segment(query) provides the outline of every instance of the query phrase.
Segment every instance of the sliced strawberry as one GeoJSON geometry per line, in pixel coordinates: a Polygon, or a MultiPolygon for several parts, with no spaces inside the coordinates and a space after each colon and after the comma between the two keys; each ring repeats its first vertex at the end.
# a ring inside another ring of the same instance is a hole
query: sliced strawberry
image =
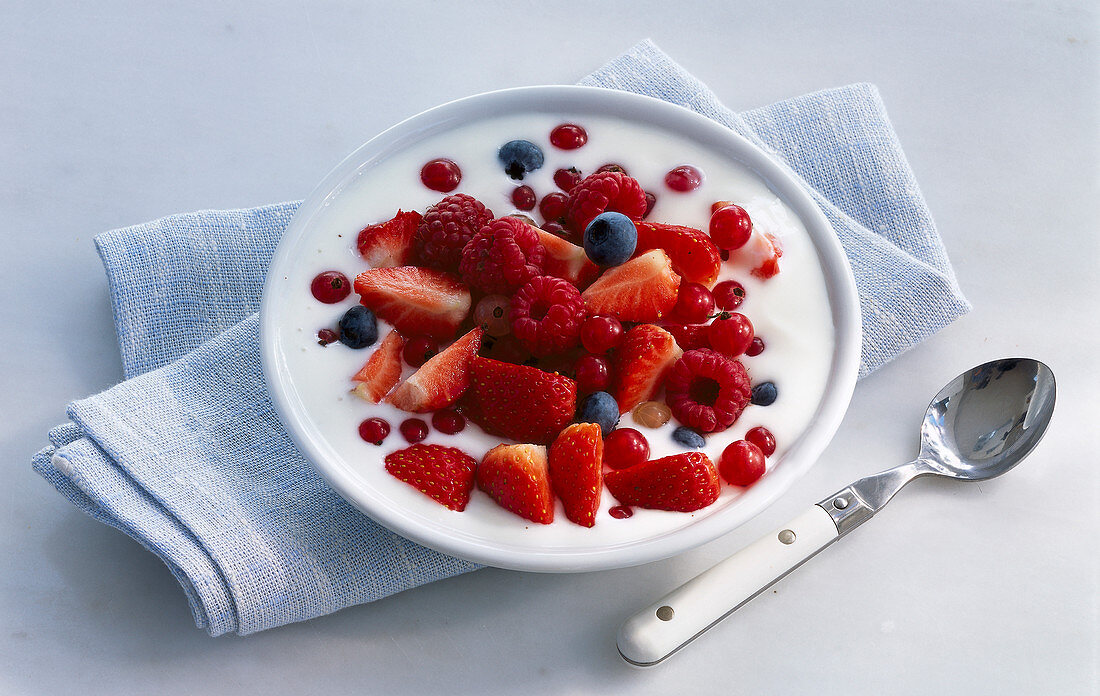
{"type": "Polygon", "coordinates": [[[779,260],[782,256],[783,251],[779,240],[771,234],[754,229],[747,242],[741,248],[730,252],[729,262],[749,269],[752,275],[765,280],[779,273],[779,260]]]}
{"type": "Polygon", "coordinates": [[[384,460],[387,472],[424,493],[451,510],[463,511],[467,505],[474,482],[477,463],[476,459],[455,448],[436,445],[415,444],[387,455],[384,460]]]}
{"type": "Polygon", "coordinates": [[[672,334],[660,327],[650,324],[640,324],[626,332],[623,342],[615,352],[612,363],[612,382],[610,393],[615,397],[621,413],[626,413],[639,403],[653,399],[659,390],[669,370],[683,353],[672,334]]]}
{"type": "Polygon", "coordinates": [[[709,348],[710,345],[707,334],[708,330],[708,325],[700,324],[661,324],[660,326],[673,335],[680,348],[684,350],[690,350],[700,348],[709,348]]]}
{"type": "Polygon", "coordinates": [[[535,367],[511,364],[476,356],[471,369],[471,383],[468,396],[467,416],[486,431],[522,442],[546,444],[551,443],[561,430],[572,421],[576,407],[576,382],[559,374],[545,372],[535,367]]]}
{"type": "Polygon", "coordinates": [[[625,469],[609,471],[604,478],[609,491],[623,505],[682,512],[691,512],[708,506],[716,501],[719,496],[721,486],[717,470],[708,456],[702,452],[694,451],[648,461],[625,469]]]}
{"type": "Polygon", "coordinates": [[[600,273],[600,268],[588,258],[583,248],[540,228],[536,228],[539,236],[539,240],[546,250],[546,254],[544,262],[544,274],[564,279],[582,288],[592,282],[600,273]]]}
{"type": "Polygon", "coordinates": [[[672,268],[686,280],[704,285],[709,290],[717,281],[721,266],[720,251],[709,235],[700,230],[690,227],[650,222],[638,221],[636,225],[638,236],[636,253],[659,248],[665,250],[671,260],[672,268]]]}
{"type": "Polygon", "coordinates": [[[602,479],[602,458],[604,446],[600,426],[594,423],[577,423],[565,428],[554,441],[549,451],[549,465],[551,482],[555,493],[562,500],[567,518],[574,523],[587,527],[595,525],[595,516],[599,506],[603,486],[602,479]]]}
{"type": "Polygon", "coordinates": [[[354,394],[372,403],[380,403],[398,382],[402,373],[401,354],[406,340],[397,331],[391,330],[379,346],[371,355],[364,366],[351,379],[358,383],[352,390],[354,394]]]}
{"type": "Polygon", "coordinates": [[[413,211],[403,211],[399,210],[394,218],[385,222],[366,226],[358,233],[358,251],[372,268],[405,266],[412,262],[415,249],[414,236],[421,219],[420,213],[413,211]]]}
{"type": "Polygon", "coordinates": [[[544,524],[552,524],[554,517],[554,507],[545,446],[528,444],[501,445],[489,450],[478,467],[476,474],[477,485],[503,508],[533,522],[544,524]]]}
{"type": "Polygon", "coordinates": [[[394,391],[388,401],[401,410],[413,412],[434,411],[453,404],[466,390],[470,383],[470,367],[481,345],[483,329],[476,327],[445,349],[432,357],[394,391]]]}
{"type": "Polygon", "coordinates": [[[654,249],[617,266],[608,269],[582,293],[589,315],[612,315],[624,321],[641,322],[656,322],[669,314],[675,305],[681,278],[673,271],[669,256],[662,249],[654,249]]]}
{"type": "Polygon", "coordinates": [[[354,290],[361,295],[361,302],[378,316],[406,335],[424,335],[443,340],[451,338],[470,310],[471,300],[470,290],[455,277],[439,271],[413,266],[391,268],[375,268],[359,274],[354,282],[354,290]]]}

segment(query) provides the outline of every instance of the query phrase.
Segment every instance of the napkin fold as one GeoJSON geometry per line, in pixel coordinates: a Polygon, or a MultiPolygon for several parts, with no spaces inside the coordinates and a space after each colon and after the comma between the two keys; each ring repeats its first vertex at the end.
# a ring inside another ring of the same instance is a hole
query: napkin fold
{"type": "MultiPolygon", "coordinates": [[[[284,203],[245,210],[194,212],[106,233],[95,240],[107,272],[126,381],[101,394],[70,404],[67,423],[49,432],[50,445],[34,456],[33,467],[79,509],[129,535],[162,559],[183,587],[197,625],[212,634],[244,634],[308,619],[479,567],[424,548],[376,524],[333,492],[294,448],[268,399],[260,368],[257,317],[263,278],[277,243],[298,203],[284,203]]],[[[864,326],[862,377],[968,311],[939,236],[875,88],[865,83],[823,91],[738,114],[724,107],[710,90],[647,40],[582,80],[586,84],[646,94],[691,108],[735,130],[785,162],[804,179],[846,249],[859,289],[864,326]]]]}

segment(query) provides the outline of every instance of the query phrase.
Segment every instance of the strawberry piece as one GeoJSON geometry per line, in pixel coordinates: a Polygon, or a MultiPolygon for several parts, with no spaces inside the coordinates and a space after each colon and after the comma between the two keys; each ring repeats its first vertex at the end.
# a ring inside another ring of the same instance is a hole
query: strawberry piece
{"type": "Polygon", "coordinates": [[[546,255],[544,261],[544,274],[564,279],[579,287],[583,288],[593,281],[600,273],[600,268],[588,258],[583,248],[542,229],[536,228],[541,243],[546,250],[546,255]]]}
{"type": "Polygon", "coordinates": [[[412,262],[415,250],[414,237],[421,218],[420,212],[412,211],[403,211],[399,210],[394,218],[385,222],[366,226],[359,232],[357,245],[359,252],[372,268],[404,266],[412,262]]]}
{"type": "Polygon", "coordinates": [[[668,372],[681,356],[683,352],[672,334],[658,326],[642,323],[626,332],[622,345],[614,353],[612,368],[613,379],[610,392],[615,398],[621,413],[626,413],[639,403],[653,399],[659,390],[668,372]]]}
{"type": "Polygon", "coordinates": [[[729,262],[749,269],[752,275],[764,280],[772,277],[779,272],[779,260],[782,256],[782,247],[777,238],[770,234],[754,229],[748,241],[741,248],[730,252],[729,262]]]}
{"type": "Polygon", "coordinates": [[[470,383],[470,366],[480,347],[483,334],[482,328],[475,327],[444,350],[431,358],[393,392],[388,401],[401,410],[412,412],[434,411],[453,404],[466,390],[470,383]]]}
{"type": "Polygon", "coordinates": [[[467,506],[474,483],[477,460],[455,448],[438,445],[415,444],[387,455],[384,460],[386,471],[395,477],[429,496],[449,509],[461,512],[467,506]]]}
{"type": "Polygon", "coordinates": [[[398,332],[391,330],[379,346],[371,355],[365,364],[351,379],[357,383],[352,392],[370,403],[379,403],[390,392],[400,379],[402,372],[401,354],[406,341],[398,332]]]}
{"type": "Polygon", "coordinates": [[[715,502],[719,496],[721,486],[717,470],[708,456],[697,450],[640,463],[626,469],[610,471],[603,477],[609,491],[623,505],[682,512],[690,512],[704,508],[715,502]]]}
{"type": "Polygon", "coordinates": [[[555,493],[564,505],[566,517],[572,522],[587,527],[595,525],[595,516],[599,506],[603,486],[602,479],[602,459],[604,446],[600,425],[593,423],[577,423],[565,428],[554,441],[549,451],[549,467],[551,483],[555,493]]]}
{"type": "Polygon", "coordinates": [[[710,348],[708,333],[709,325],[699,324],[661,324],[660,326],[673,335],[678,345],[685,351],[700,348],[710,348]]]}
{"type": "Polygon", "coordinates": [[[721,266],[720,250],[710,237],[701,230],[684,226],[639,221],[635,223],[638,235],[636,254],[653,249],[664,249],[670,258],[673,269],[686,280],[712,288],[717,281],[721,266]]]}
{"type": "Polygon", "coordinates": [[[488,432],[523,442],[549,444],[564,427],[572,421],[576,408],[576,382],[559,374],[545,372],[535,367],[506,363],[476,356],[471,367],[471,383],[465,409],[468,417],[488,432]]]}
{"type": "Polygon", "coordinates": [[[359,274],[354,281],[354,290],[361,295],[361,303],[371,309],[378,317],[391,324],[399,331],[407,335],[424,335],[443,340],[450,339],[470,311],[471,297],[470,290],[453,276],[439,271],[413,266],[372,269],[359,274]]]}
{"type": "Polygon", "coordinates": [[[612,315],[624,321],[639,322],[654,322],[671,313],[676,301],[681,278],[673,271],[669,256],[662,249],[653,249],[622,264],[608,269],[582,293],[589,315],[612,315]]]}
{"type": "Polygon", "coordinates": [[[542,524],[551,524],[554,518],[554,507],[545,446],[528,444],[502,445],[489,450],[476,470],[476,484],[503,508],[530,521],[542,524]]]}

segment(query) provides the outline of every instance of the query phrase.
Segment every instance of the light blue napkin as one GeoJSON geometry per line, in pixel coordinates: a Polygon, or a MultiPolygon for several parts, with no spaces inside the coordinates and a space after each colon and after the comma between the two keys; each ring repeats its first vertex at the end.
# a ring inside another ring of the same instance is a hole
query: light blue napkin
{"type": "MultiPolygon", "coordinates": [[[[185,590],[197,625],[212,634],[249,633],[322,615],[478,567],[424,548],[372,522],[336,495],[296,452],[266,396],[258,358],[257,312],[265,269],[297,204],[287,203],[246,210],[196,212],[106,233],[95,239],[106,268],[127,381],[99,395],[69,405],[69,422],[48,434],[52,445],[34,456],[33,467],[80,509],[130,535],[164,561],[185,590]]],[[[856,85],[820,92],[738,115],[723,106],[707,88],[647,40],[588,77],[582,83],[648,94],[692,108],[730,127],[782,158],[806,180],[847,250],[860,291],[864,325],[862,376],[909,348],[967,311],[937,232],[873,85],[856,85]]]]}

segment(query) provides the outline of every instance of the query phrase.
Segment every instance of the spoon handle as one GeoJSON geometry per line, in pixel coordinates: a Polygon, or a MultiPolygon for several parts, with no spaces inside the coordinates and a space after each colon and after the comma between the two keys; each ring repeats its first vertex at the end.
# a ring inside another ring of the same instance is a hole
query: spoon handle
{"type": "Polygon", "coordinates": [[[838,538],[839,533],[831,515],[822,506],[814,505],[784,526],[763,537],[689,581],[628,619],[620,629],[617,639],[618,650],[626,661],[639,666],[655,665],[685,645],[775,583],[838,538]]]}

